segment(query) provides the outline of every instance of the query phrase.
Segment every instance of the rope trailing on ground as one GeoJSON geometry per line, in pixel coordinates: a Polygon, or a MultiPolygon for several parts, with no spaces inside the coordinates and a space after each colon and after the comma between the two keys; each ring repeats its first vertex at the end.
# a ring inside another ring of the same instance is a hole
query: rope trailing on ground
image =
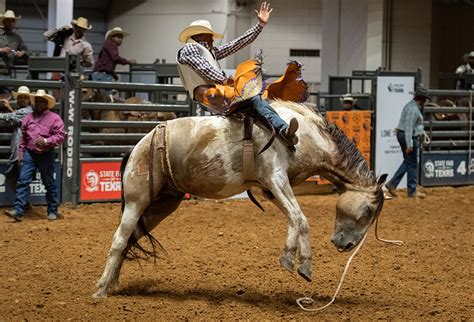
{"type": "MultiPolygon", "coordinates": [[[[303,305],[311,305],[315,301],[309,296],[305,296],[297,299],[296,302],[300,308],[304,311],[310,312],[319,311],[324,309],[332,304],[335,300],[344,280],[345,276],[347,273],[351,262],[362,246],[368,234],[368,230],[353,253],[349,258],[347,262],[337,288],[331,300],[326,305],[316,308],[307,308],[303,305]]],[[[400,246],[404,245],[404,242],[400,240],[391,240],[383,239],[378,237],[378,218],[377,216],[375,226],[375,235],[377,240],[387,243],[395,245],[400,246]]]]}

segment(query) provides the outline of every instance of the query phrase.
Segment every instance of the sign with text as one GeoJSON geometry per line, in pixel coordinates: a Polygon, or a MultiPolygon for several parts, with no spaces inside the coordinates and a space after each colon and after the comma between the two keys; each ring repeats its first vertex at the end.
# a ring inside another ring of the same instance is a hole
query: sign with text
{"type": "MultiPolygon", "coordinates": [[[[375,155],[375,167],[374,172],[378,175],[385,173],[389,174],[389,180],[394,174],[403,161],[403,157],[401,149],[396,137],[395,130],[398,124],[403,107],[414,97],[410,92],[414,91],[415,84],[415,80],[414,76],[379,76],[377,80],[376,104],[375,155]]],[[[400,184],[400,188],[406,185],[406,176],[400,184]]]]}
{"type": "Polygon", "coordinates": [[[460,185],[470,184],[474,184],[474,156],[471,156],[471,160],[469,160],[468,152],[461,152],[453,151],[448,154],[434,151],[435,152],[423,152],[422,155],[420,165],[420,182],[422,186],[460,185]]]}
{"type": "Polygon", "coordinates": [[[120,161],[114,162],[82,162],[81,165],[80,188],[80,201],[107,201],[120,200],[121,196],[121,190],[120,161]]]}
{"type": "MultiPolygon", "coordinates": [[[[0,164],[0,206],[12,206],[14,203],[16,195],[15,191],[16,189],[16,179],[6,174],[5,173],[9,165],[5,164],[0,164]]],[[[46,204],[46,200],[45,198],[46,192],[46,188],[42,182],[40,173],[36,172],[33,180],[29,186],[29,202],[34,205],[39,204],[46,204]]],[[[61,165],[57,160],[55,163],[55,169],[54,176],[58,190],[58,195],[61,196],[61,165]]]]}

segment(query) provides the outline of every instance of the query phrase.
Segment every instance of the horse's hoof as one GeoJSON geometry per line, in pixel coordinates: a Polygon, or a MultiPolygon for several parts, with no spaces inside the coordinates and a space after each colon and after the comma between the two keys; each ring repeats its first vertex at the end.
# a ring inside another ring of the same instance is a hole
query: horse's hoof
{"type": "Polygon", "coordinates": [[[299,266],[297,270],[298,274],[306,280],[306,281],[311,282],[312,282],[312,268],[311,261],[306,261],[306,262],[299,266]]]}
{"type": "Polygon", "coordinates": [[[294,265],[293,261],[285,256],[281,256],[279,260],[281,266],[287,270],[288,271],[292,273],[294,269],[294,265]]]}
{"type": "Polygon", "coordinates": [[[91,296],[93,297],[91,298],[96,299],[105,299],[107,297],[107,293],[104,291],[99,290],[91,296]]]}

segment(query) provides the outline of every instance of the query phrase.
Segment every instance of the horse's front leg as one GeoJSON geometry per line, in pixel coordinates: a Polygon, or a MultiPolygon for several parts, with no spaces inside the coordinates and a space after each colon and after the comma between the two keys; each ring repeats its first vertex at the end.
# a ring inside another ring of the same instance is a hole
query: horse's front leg
{"type": "Polygon", "coordinates": [[[288,180],[278,178],[270,183],[270,189],[271,193],[266,193],[269,200],[273,202],[282,212],[286,214],[289,220],[288,235],[282,256],[280,258],[280,264],[286,269],[291,272],[293,271],[297,247],[299,246],[299,262],[298,273],[308,281],[311,281],[312,271],[312,255],[309,240],[309,226],[307,220],[300,207],[295,197],[288,180]]]}

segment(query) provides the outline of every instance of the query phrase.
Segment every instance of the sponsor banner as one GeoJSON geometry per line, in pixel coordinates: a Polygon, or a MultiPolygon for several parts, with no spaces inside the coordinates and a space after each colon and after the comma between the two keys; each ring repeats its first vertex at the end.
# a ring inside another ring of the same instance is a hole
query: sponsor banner
{"type": "MultiPolygon", "coordinates": [[[[12,178],[5,174],[6,169],[7,171],[8,165],[6,164],[0,164],[0,206],[12,206],[14,203],[16,195],[15,191],[16,189],[16,180],[11,181],[12,178]]],[[[34,178],[29,187],[29,200],[31,204],[38,205],[43,205],[47,203],[45,197],[46,193],[46,189],[42,182],[41,177],[39,172],[36,172],[34,178]]],[[[55,171],[54,176],[58,190],[59,197],[61,197],[61,166],[59,162],[55,162],[55,171]]]]}
{"type": "MultiPolygon", "coordinates": [[[[326,117],[329,123],[337,125],[344,133],[356,146],[366,160],[370,168],[371,135],[371,111],[330,111],[326,113],[326,117]]],[[[326,180],[322,179],[317,176],[315,176],[308,179],[308,181],[318,181],[319,184],[325,184],[330,183],[326,180]]]]}
{"type": "Polygon", "coordinates": [[[120,200],[121,196],[121,190],[120,161],[114,162],[81,162],[80,191],[80,201],[91,201],[120,200]]]}
{"type": "Polygon", "coordinates": [[[370,167],[371,131],[371,111],[332,111],[326,113],[326,117],[329,123],[337,125],[344,133],[356,146],[369,165],[370,167]]]}
{"type": "Polygon", "coordinates": [[[444,153],[428,152],[422,153],[420,165],[420,182],[422,186],[460,185],[470,184],[474,184],[474,156],[471,156],[471,160],[468,160],[469,157],[467,152],[459,152],[453,151],[448,154],[444,153]]]}
{"type": "MultiPolygon", "coordinates": [[[[414,76],[378,76],[377,80],[376,104],[375,155],[375,173],[379,175],[386,172],[391,178],[403,161],[403,155],[396,137],[395,129],[398,125],[402,109],[414,97],[410,92],[414,91],[415,84],[415,80],[414,76]]],[[[400,184],[400,186],[406,185],[406,175],[400,184]]]]}

